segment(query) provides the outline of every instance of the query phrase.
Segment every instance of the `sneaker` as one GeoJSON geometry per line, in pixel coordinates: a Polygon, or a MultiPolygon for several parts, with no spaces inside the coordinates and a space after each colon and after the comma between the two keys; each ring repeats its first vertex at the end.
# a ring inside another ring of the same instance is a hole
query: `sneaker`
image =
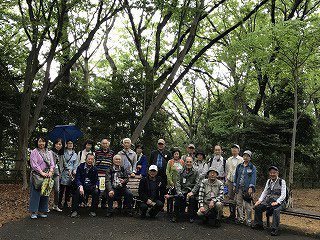
{"type": "Polygon", "coordinates": [[[50,209],[48,207],[48,211],[47,209],[46,213],[50,213],[50,209]]]}
{"type": "Polygon", "coordinates": [[[89,216],[94,217],[96,217],[96,213],[95,212],[91,212],[90,211],[89,216]]]}
{"type": "Polygon", "coordinates": [[[171,222],[176,223],[177,222],[177,218],[174,216],[173,218],[172,216],[171,222]]]}
{"type": "Polygon", "coordinates": [[[126,216],[133,217],[133,214],[131,210],[127,210],[124,212],[128,215],[126,216]]]}
{"type": "Polygon", "coordinates": [[[58,212],[62,212],[62,211],[59,207],[55,205],[56,206],[53,206],[52,210],[53,208],[53,210],[58,212]]]}
{"type": "Polygon", "coordinates": [[[32,213],[30,216],[31,219],[37,219],[38,217],[36,213],[32,213]]]}
{"type": "Polygon", "coordinates": [[[72,212],[71,217],[74,218],[78,216],[77,211],[73,211],[75,212],[72,212]]]}
{"type": "Polygon", "coordinates": [[[194,223],[195,220],[192,218],[190,218],[189,221],[190,223],[194,223]]]}
{"type": "Polygon", "coordinates": [[[271,236],[278,236],[279,235],[278,230],[279,229],[272,229],[271,234],[271,236]]]}
{"type": "Polygon", "coordinates": [[[36,215],[40,218],[47,218],[49,216],[46,214],[42,214],[44,213],[36,215]]]}

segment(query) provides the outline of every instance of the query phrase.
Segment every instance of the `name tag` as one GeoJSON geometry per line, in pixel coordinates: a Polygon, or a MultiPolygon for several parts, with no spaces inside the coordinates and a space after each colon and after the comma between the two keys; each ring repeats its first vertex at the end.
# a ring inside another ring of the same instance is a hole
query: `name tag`
{"type": "Polygon", "coordinates": [[[183,182],[185,185],[186,181],[186,178],[183,178],[183,182]]]}
{"type": "Polygon", "coordinates": [[[252,173],[252,169],[248,169],[247,172],[248,173],[252,173]]]}
{"type": "Polygon", "coordinates": [[[105,177],[99,177],[99,189],[102,191],[106,190],[105,189],[105,177]]]}

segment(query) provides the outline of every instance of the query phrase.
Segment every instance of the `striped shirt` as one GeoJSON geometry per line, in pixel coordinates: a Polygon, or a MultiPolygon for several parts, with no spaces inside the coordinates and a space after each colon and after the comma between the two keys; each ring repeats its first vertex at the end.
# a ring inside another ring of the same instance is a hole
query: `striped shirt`
{"type": "Polygon", "coordinates": [[[210,202],[212,200],[216,202],[221,202],[223,201],[224,187],[223,183],[219,180],[217,179],[213,181],[208,179],[203,179],[200,185],[199,194],[199,201],[200,207],[203,207],[205,203],[207,206],[210,202]]]}
{"type": "Polygon", "coordinates": [[[112,166],[114,153],[113,151],[109,149],[106,151],[102,150],[104,149],[100,149],[96,151],[95,156],[95,165],[97,168],[99,177],[104,177],[106,174],[107,169],[112,166]]]}

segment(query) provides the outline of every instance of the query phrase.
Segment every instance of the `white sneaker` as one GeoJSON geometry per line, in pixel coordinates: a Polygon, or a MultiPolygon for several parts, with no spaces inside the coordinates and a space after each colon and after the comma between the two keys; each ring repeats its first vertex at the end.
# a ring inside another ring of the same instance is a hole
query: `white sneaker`
{"type": "Polygon", "coordinates": [[[58,212],[62,212],[62,210],[57,206],[53,206],[53,210],[57,211],[58,212]]]}

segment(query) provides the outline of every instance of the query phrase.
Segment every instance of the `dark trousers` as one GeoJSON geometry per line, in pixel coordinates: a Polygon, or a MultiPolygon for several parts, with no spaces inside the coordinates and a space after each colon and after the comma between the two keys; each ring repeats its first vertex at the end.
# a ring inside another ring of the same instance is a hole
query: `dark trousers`
{"type": "MultiPolygon", "coordinates": [[[[187,195],[188,194],[185,194],[182,196],[183,195],[175,197],[174,211],[174,215],[177,217],[182,213],[184,213],[187,205],[187,199],[186,201],[187,195]]],[[[193,218],[193,220],[196,216],[197,206],[198,204],[196,199],[195,196],[190,196],[188,202],[189,202],[188,207],[188,212],[189,218],[193,218]]]]}
{"type": "Polygon", "coordinates": [[[109,211],[112,211],[113,209],[113,204],[115,200],[117,201],[121,200],[121,197],[124,197],[124,201],[125,207],[126,209],[131,210],[132,206],[133,199],[133,195],[129,189],[125,188],[120,188],[112,190],[114,191],[114,196],[111,198],[108,194],[108,207],[109,211]]]}
{"type": "Polygon", "coordinates": [[[159,200],[158,199],[155,203],[155,205],[153,206],[148,205],[144,202],[140,204],[141,215],[144,216],[145,216],[148,210],[148,208],[150,208],[149,213],[149,214],[151,217],[155,217],[163,208],[164,204],[159,200]]]}
{"type": "Polygon", "coordinates": [[[269,206],[265,204],[260,204],[254,208],[255,210],[254,224],[258,225],[263,226],[263,217],[262,215],[266,210],[269,216],[271,215],[273,216],[272,221],[272,229],[276,229],[279,227],[280,223],[280,211],[284,209],[285,208],[283,204],[275,206],[276,207],[269,206]]]}
{"type": "Polygon", "coordinates": [[[72,191],[72,185],[63,185],[61,184],[60,186],[58,206],[61,207],[62,207],[62,203],[63,195],[65,196],[64,199],[64,204],[65,206],[68,204],[66,203],[70,201],[70,199],[72,191]]]}
{"type": "Polygon", "coordinates": [[[77,211],[79,206],[80,200],[85,196],[92,195],[92,201],[90,210],[91,212],[95,212],[97,208],[99,200],[99,191],[98,189],[94,189],[88,190],[89,189],[84,189],[84,196],[81,195],[79,189],[80,188],[78,188],[73,196],[72,201],[72,212],[77,211]]]}

